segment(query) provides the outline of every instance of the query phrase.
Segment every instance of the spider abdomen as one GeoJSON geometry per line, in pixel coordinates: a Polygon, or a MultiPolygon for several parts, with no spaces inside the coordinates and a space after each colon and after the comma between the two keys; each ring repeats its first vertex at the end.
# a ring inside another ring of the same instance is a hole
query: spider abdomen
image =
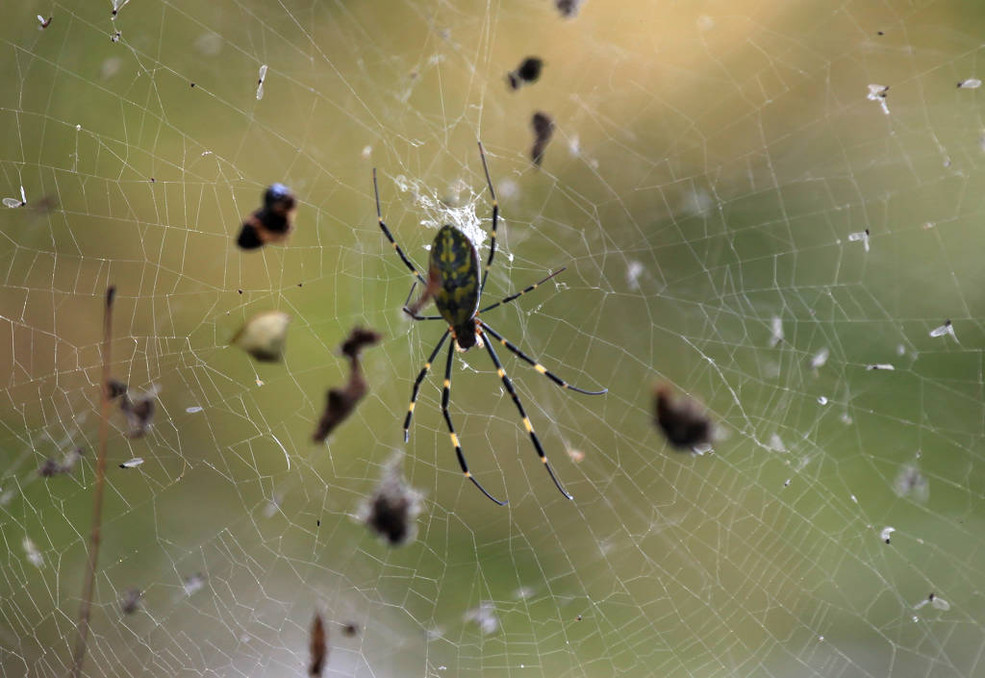
{"type": "Polygon", "coordinates": [[[433,293],[435,304],[442,318],[452,327],[459,345],[464,349],[475,345],[475,324],[473,320],[478,309],[480,285],[480,270],[476,248],[463,232],[451,225],[445,225],[438,232],[432,244],[430,258],[430,279],[439,281],[433,293]]]}

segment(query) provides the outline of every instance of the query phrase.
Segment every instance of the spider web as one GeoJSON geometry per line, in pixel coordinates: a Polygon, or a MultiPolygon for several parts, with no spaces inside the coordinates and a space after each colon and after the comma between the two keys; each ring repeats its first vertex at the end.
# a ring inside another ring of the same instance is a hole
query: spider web
{"type": "Polygon", "coordinates": [[[101,299],[110,282],[118,287],[112,372],[136,390],[158,389],[157,414],[146,438],[129,439],[121,413],[113,412],[103,534],[86,676],[305,675],[311,616],[323,611],[332,648],[325,675],[733,676],[976,676],[985,673],[985,488],[981,234],[983,169],[980,55],[985,13],[956,2],[589,2],[567,20],[548,2],[141,2],[111,3],[13,3],[0,30],[0,193],[22,207],[0,210],[4,384],[0,456],[0,663],[3,675],[65,675],[70,664],[89,532],[99,411],[101,299]],[[500,355],[573,503],[560,496],[537,460],[514,407],[483,350],[456,355],[451,411],[475,477],[510,505],[496,509],[460,475],[440,412],[441,359],[423,389],[407,446],[400,429],[414,377],[442,331],[441,323],[412,323],[400,313],[412,279],[376,227],[370,171],[378,167],[385,219],[419,267],[438,223],[488,225],[490,207],[475,139],[483,140],[502,209],[499,250],[484,299],[490,303],[564,265],[566,273],[484,319],[573,385],[610,391],[592,398],[559,389],[502,349],[500,355]],[[395,550],[373,537],[355,516],[393,458],[401,454],[405,476],[426,496],[415,542],[395,550]],[[362,360],[371,393],[324,446],[309,442],[329,388],[346,380],[346,365],[335,349],[353,325],[371,326],[386,338],[362,360]],[[672,451],[652,426],[652,387],[659,381],[702,402],[718,425],[714,450],[701,456],[672,451]],[[244,254],[233,246],[239,224],[274,180],[289,184],[301,201],[289,244],[244,254]],[[227,344],[246,317],[272,308],[293,316],[284,364],[262,366],[227,344]],[[532,113],[548,112],[557,126],[539,171],[529,161],[532,113]],[[511,93],[504,76],[530,54],[546,60],[542,80],[511,93]],[[80,447],[84,455],[71,473],[42,479],[36,469],[80,447]],[[125,615],[119,602],[130,588],[142,591],[138,610],[125,615]]]}

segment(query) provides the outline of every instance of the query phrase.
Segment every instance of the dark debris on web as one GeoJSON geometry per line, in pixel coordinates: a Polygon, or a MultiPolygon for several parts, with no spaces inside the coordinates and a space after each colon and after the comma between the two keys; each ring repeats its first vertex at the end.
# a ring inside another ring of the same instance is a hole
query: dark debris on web
{"type": "Polygon", "coordinates": [[[690,398],[684,397],[676,398],[667,385],[660,385],[654,389],[655,411],[655,423],[664,435],[671,446],[681,450],[693,450],[694,448],[710,444],[713,437],[713,424],[701,406],[690,398]]]}
{"type": "Polygon", "coordinates": [[[315,613],[310,631],[309,648],[310,657],[308,675],[312,678],[318,678],[323,674],[324,668],[329,654],[328,637],[328,633],[320,613],[315,613]]]}
{"type": "Polygon", "coordinates": [[[156,390],[150,391],[134,398],[130,396],[128,387],[125,383],[112,379],[107,383],[108,395],[111,400],[119,399],[121,412],[125,414],[128,424],[127,438],[141,438],[146,434],[152,423],[156,408],[156,390]]]}
{"type": "Polygon", "coordinates": [[[585,0],[555,0],[555,6],[560,13],[565,18],[571,18],[575,17],[583,4],[585,0]]]}
{"type": "Polygon", "coordinates": [[[534,135],[534,141],[530,153],[531,160],[535,166],[541,166],[546,149],[554,133],[555,124],[553,119],[547,114],[539,111],[533,114],[531,121],[531,125],[534,135]]]}
{"type": "Polygon", "coordinates": [[[130,588],[124,591],[120,599],[120,608],[123,613],[129,615],[134,613],[139,609],[143,593],[140,589],[134,588],[130,588]]]}
{"type": "Polygon", "coordinates": [[[507,81],[512,90],[517,90],[525,84],[533,84],[538,80],[541,74],[544,63],[539,57],[531,56],[525,58],[517,68],[507,74],[507,81]]]}
{"type": "Polygon", "coordinates": [[[71,473],[83,455],[83,448],[77,447],[67,453],[61,461],[54,458],[49,458],[38,468],[37,472],[39,476],[47,478],[71,473]]]}
{"type": "Polygon", "coordinates": [[[368,385],[362,374],[360,363],[360,355],[363,349],[377,344],[382,337],[379,333],[370,329],[357,327],[350,331],[348,338],[340,345],[340,353],[350,360],[350,374],[347,384],[341,388],[330,388],[327,393],[325,409],[312,437],[314,442],[321,443],[330,435],[335,428],[350,416],[359,402],[364,398],[368,391],[368,385]]]}
{"type": "Polygon", "coordinates": [[[403,476],[399,463],[395,462],[389,465],[373,494],[364,505],[360,513],[363,522],[376,534],[381,537],[391,546],[398,547],[410,543],[416,535],[416,518],[421,511],[422,494],[407,484],[403,476]]]}

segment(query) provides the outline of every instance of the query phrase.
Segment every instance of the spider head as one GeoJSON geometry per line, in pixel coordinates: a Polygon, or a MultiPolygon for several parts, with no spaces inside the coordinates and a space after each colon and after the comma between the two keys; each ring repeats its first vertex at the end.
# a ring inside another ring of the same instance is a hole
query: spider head
{"type": "Polygon", "coordinates": [[[478,330],[478,323],[477,319],[472,319],[464,325],[453,329],[452,332],[459,351],[464,352],[475,346],[483,347],[482,339],[478,330]]]}
{"type": "Polygon", "coordinates": [[[294,209],[296,204],[295,198],[288,187],[281,183],[275,183],[267,188],[263,197],[264,209],[268,211],[272,211],[280,213],[286,213],[294,209]]]}

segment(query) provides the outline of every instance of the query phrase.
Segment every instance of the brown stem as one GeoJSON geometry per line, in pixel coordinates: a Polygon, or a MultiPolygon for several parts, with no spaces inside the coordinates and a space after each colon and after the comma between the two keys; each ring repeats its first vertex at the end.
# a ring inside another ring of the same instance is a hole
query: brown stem
{"type": "Polygon", "coordinates": [[[96,470],[96,483],[94,492],[92,522],[87,564],[79,615],[78,638],[74,653],[71,674],[72,678],[78,678],[81,674],[88,641],[91,608],[99,547],[101,539],[101,518],[103,501],[110,402],[110,380],[112,321],[112,310],[116,291],[114,286],[110,286],[107,290],[105,302],[102,353],[101,416],[99,432],[99,447],[96,470]]]}

